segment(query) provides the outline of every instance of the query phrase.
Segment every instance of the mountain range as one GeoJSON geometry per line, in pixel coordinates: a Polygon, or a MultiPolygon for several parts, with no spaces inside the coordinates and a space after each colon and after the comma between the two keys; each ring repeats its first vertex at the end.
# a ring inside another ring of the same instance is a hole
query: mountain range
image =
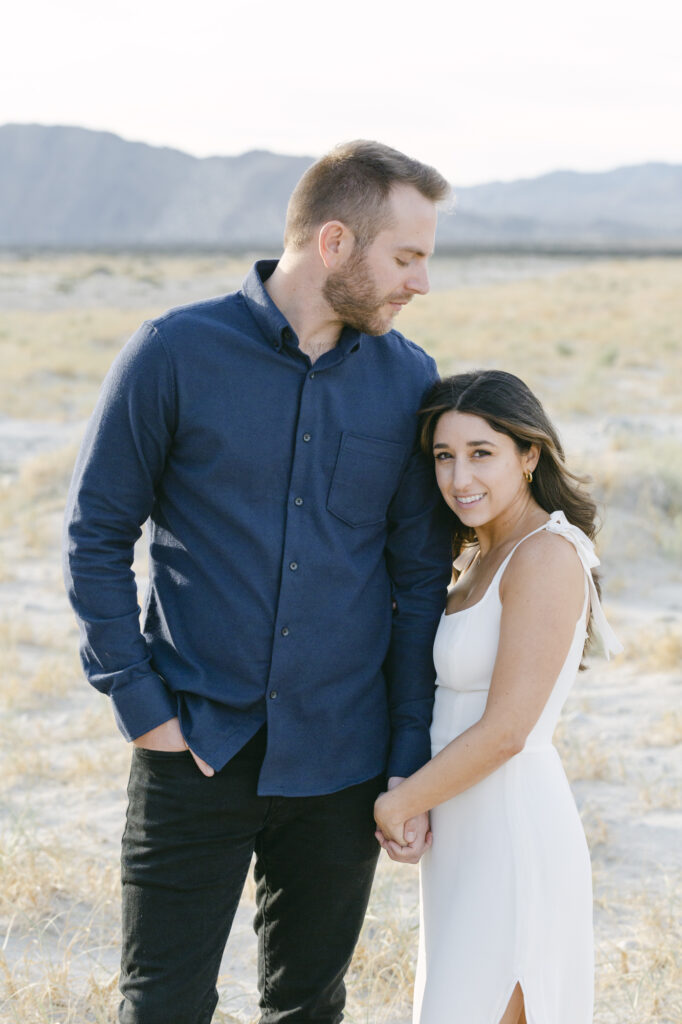
{"type": "MultiPolygon", "coordinates": [[[[7,124],[0,127],[0,248],[195,248],[276,250],[280,247],[287,200],[296,182],[314,158],[281,155],[259,150],[232,157],[197,158],[177,150],[127,141],[113,134],[76,127],[7,124]]],[[[557,171],[534,178],[454,188],[454,210],[440,217],[437,241],[439,251],[462,249],[538,249],[675,250],[682,248],[682,165],[653,162],[596,173],[557,171]]]]}

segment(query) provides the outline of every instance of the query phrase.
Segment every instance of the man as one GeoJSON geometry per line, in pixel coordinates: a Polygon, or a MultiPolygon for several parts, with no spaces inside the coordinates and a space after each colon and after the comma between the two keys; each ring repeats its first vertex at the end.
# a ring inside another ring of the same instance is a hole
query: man
{"type": "MultiPolygon", "coordinates": [[[[450,574],[449,535],[440,513],[431,469],[414,448],[417,409],[437,370],[428,355],[390,328],[395,316],[414,295],[428,292],[426,265],[433,248],[437,205],[449,188],[438,172],[378,143],[356,142],[338,148],[312,166],[300,180],[288,207],[283,258],[256,263],[238,293],[177,309],[143,326],[124,348],[108,376],[77,462],[68,505],[65,571],[69,595],[81,625],[83,665],[93,686],[110,695],[120,730],[134,745],[122,858],[123,905],[122,1024],[208,1024],[217,1002],[216,979],[224,947],[254,851],[262,1024],[341,1021],[345,974],[361,927],[378,854],[371,811],[375,797],[428,760],[433,681],[432,642],[450,574]],[[131,562],[133,544],[150,518],[150,579],[141,631],[131,562]]],[[[406,849],[390,846],[393,858],[416,862],[429,840],[427,815],[408,823],[406,849]]]]}

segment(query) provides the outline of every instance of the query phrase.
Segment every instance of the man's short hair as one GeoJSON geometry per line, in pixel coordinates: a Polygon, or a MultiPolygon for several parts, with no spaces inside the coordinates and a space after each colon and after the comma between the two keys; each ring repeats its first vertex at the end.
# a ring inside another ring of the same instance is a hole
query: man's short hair
{"type": "Polygon", "coordinates": [[[392,187],[401,184],[413,186],[426,198],[437,204],[450,194],[450,185],[438,171],[376,141],[357,140],[338,146],[317,161],[304,173],[291,196],[287,211],[284,239],[285,247],[300,249],[308,243],[315,229],[330,220],[339,220],[353,232],[356,245],[362,248],[369,244],[388,221],[387,201],[392,187]]]}

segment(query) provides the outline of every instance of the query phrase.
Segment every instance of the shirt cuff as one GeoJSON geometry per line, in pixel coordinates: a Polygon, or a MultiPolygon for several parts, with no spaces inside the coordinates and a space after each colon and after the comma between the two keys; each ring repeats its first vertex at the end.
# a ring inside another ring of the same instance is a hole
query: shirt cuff
{"type": "Polygon", "coordinates": [[[412,726],[398,730],[393,733],[387,771],[387,778],[397,776],[406,778],[415,772],[431,759],[431,746],[429,729],[412,726]]]}
{"type": "Polygon", "coordinates": [[[178,715],[177,700],[158,675],[151,673],[119,689],[115,689],[111,695],[115,718],[119,729],[127,741],[131,741],[178,715]]]}

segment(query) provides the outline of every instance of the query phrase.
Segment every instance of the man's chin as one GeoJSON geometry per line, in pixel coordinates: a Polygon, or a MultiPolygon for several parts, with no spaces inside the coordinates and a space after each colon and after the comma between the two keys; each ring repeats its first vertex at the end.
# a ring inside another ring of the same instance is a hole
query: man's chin
{"type": "Polygon", "coordinates": [[[380,337],[388,333],[392,330],[392,321],[388,321],[384,323],[372,325],[371,329],[365,328],[364,333],[372,337],[380,337]]]}
{"type": "Polygon", "coordinates": [[[348,318],[345,322],[350,326],[364,334],[377,337],[387,333],[393,328],[393,322],[399,311],[392,309],[387,313],[381,313],[374,311],[371,317],[358,317],[355,319],[348,318]]]}
{"type": "Polygon", "coordinates": [[[397,315],[397,311],[384,316],[374,318],[371,323],[367,324],[364,329],[364,333],[376,337],[381,336],[389,332],[393,327],[393,321],[397,315]]]}

